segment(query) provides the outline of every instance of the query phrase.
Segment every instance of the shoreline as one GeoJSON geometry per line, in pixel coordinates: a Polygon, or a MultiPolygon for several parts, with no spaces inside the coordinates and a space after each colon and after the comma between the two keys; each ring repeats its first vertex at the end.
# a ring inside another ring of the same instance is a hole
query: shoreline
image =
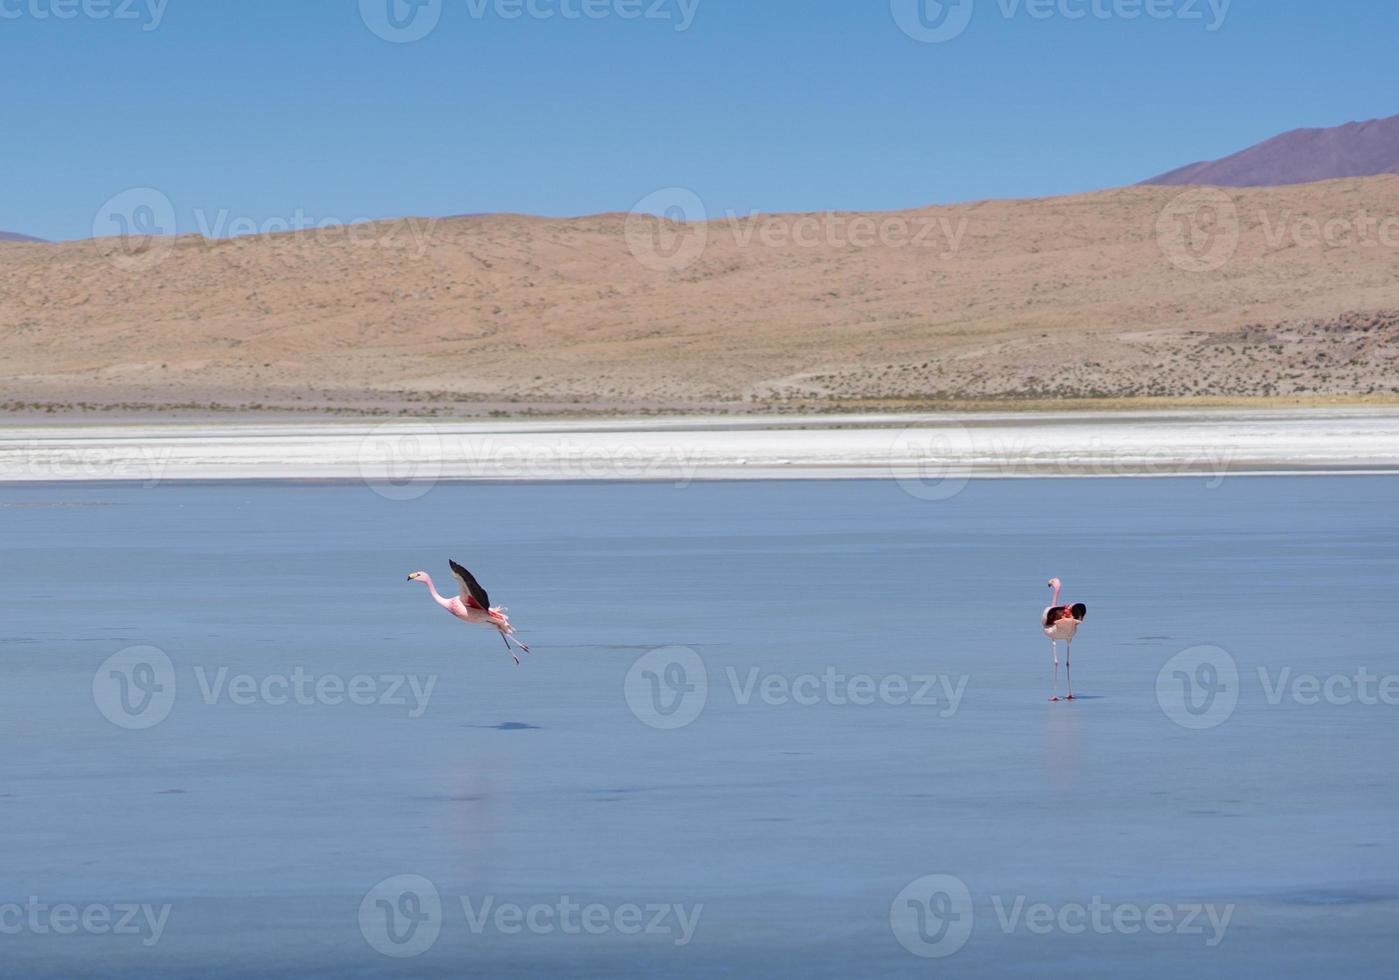
{"type": "Polygon", "coordinates": [[[1197,477],[1220,481],[1230,475],[1399,474],[1399,408],[1333,408],[1158,411],[965,413],[582,419],[544,421],[340,420],[111,423],[39,422],[0,429],[0,483],[135,482],[152,486],[164,482],[255,480],[362,482],[384,496],[410,499],[439,482],[653,481],[683,484],[708,480],[799,479],[894,479],[915,495],[937,499],[970,479],[1073,477],[1197,477]]]}
{"type": "Polygon", "coordinates": [[[814,419],[832,421],[861,417],[917,418],[936,414],[971,419],[987,416],[1148,414],[1161,415],[1226,411],[1243,413],[1334,410],[1379,411],[1399,409],[1399,395],[1323,395],[1250,397],[1224,396],[1176,397],[1134,396],[1091,398],[995,399],[946,400],[902,398],[746,403],[601,403],[586,405],[558,403],[483,402],[467,412],[462,404],[435,407],[418,402],[395,402],[389,407],[363,402],[298,406],[287,405],[179,404],[94,403],[84,410],[59,402],[54,411],[0,403],[0,426],[90,426],[192,424],[377,424],[389,421],[429,421],[434,423],[583,422],[645,421],[700,420],[716,423],[749,420],[774,422],[814,419]]]}

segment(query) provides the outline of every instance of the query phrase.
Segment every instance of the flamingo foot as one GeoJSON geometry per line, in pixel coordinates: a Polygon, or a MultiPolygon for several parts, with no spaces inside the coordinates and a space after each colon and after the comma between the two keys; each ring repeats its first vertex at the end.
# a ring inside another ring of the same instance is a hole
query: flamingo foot
{"type": "Polygon", "coordinates": [[[1076,699],[1075,695],[1069,694],[1066,699],[1067,700],[1071,701],[1076,699]]]}
{"type": "Polygon", "coordinates": [[[1054,696],[1049,699],[1050,702],[1058,702],[1062,700],[1058,696],[1054,696]]]}

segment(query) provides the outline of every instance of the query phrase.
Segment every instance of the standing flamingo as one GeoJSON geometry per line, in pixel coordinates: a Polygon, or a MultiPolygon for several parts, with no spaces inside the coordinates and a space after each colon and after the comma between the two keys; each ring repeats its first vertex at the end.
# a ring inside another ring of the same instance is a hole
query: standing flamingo
{"type": "MultiPolygon", "coordinates": [[[[509,621],[504,607],[491,607],[487,592],[467,569],[454,561],[450,561],[451,570],[462,588],[459,597],[448,599],[438,593],[428,573],[421,571],[410,574],[407,581],[425,581],[434,601],[455,617],[467,623],[492,627],[500,633],[516,664],[520,665],[520,659],[512,648],[511,638],[515,636],[515,630],[509,621]]],[[[527,653],[531,649],[516,638],[514,643],[527,653]]]]}
{"type": "Polygon", "coordinates": [[[1065,662],[1068,691],[1067,700],[1075,700],[1072,688],[1070,660],[1071,656],[1071,645],[1077,629],[1085,619],[1087,607],[1081,602],[1069,606],[1060,604],[1061,581],[1054,577],[1046,584],[1055,591],[1051,606],[1045,609],[1042,616],[1042,630],[1051,641],[1054,661],[1054,695],[1050,700],[1054,702],[1060,701],[1058,694],[1058,666],[1057,643],[1062,640],[1067,644],[1065,662]]]}

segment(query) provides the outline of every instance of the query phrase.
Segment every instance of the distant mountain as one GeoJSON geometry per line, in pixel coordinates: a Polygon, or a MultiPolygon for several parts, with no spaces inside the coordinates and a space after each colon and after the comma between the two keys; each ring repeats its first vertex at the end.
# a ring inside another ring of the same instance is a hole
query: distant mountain
{"type": "Polygon", "coordinates": [[[1201,184],[1236,187],[1278,186],[1344,178],[1399,173],[1399,115],[1385,119],[1351,123],[1328,129],[1298,129],[1278,136],[1220,160],[1192,164],[1143,182],[1149,185],[1190,185],[1201,184]]]}
{"type": "Polygon", "coordinates": [[[15,233],[0,231],[0,241],[13,242],[18,242],[41,243],[47,241],[42,239],[31,236],[15,233]]]}

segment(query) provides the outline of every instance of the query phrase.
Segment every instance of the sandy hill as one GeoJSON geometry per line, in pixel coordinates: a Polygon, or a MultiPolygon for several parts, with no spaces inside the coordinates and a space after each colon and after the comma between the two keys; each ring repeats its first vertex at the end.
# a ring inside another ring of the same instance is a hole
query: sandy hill
{"type": "Polygon", "coordinates": [[[215,241],[199,238],[0,245],[0,401],[10,409],[132,406],[277,407],[461,413],[496,411],[731,409],[768,405],[928,404],[950,400],[1393,394],[1399,380],[1399,176],[1233,192],[1140,187],[1046,200],[996,201],[873,215],[783,215],[685,225],[622,214],[560,220],[512,216],[472,217],[215,241]]]}
{"type": "Polygon", "coordinates": [[[1275,186],[1383,174],[1399,174],[1399,115],[1385,119],[1355,122],[1327,129],[1300,129],[1285,133],[1220,160],[1192,164],[1144,182],[1156,185],[1205,185],[1239,187],[1275,186]]]}

